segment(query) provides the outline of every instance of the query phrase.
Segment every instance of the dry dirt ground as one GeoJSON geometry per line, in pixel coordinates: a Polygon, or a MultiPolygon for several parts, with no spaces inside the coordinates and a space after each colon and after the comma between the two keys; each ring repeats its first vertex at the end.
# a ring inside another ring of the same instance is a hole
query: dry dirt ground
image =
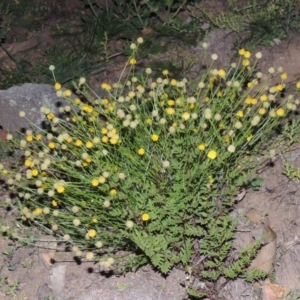
{"type": "MultiPolygon", "coordinates": [[[[31,235],[38,236],[40,242],[28,247],[17,247],[15,243],[5,238],[0,237],[0,299],[39,300],[53,299],[58,300],[92,300],[96,299],[107,300],[176,300],[186,299],[184,284],[188,276],[182,271],[173,269],[167,277],[163,277],[149,266],[142,268],[136,272],[122,276],[118,276],[100,269],[92,263],[83,261],[79,262],[74,261],[72,254],[64,251],[63,245],[57,245],[53,237],[40,235],[41,233],[31,231],[31,235]]],[[[263,162],[260,170],[257,176],[263,179],[260,191],[248,191],[244,198],[237,204],[236,211],[248,212],[255,210],[257,214],[267,216],[272,230],[275,234],[276,241],[275,252],[269,252],[271,259],[276,259],[273,271],[275,282],[281,285],[285,293],[300,296],[300,225],[299,221],[300,207],[300,181],[296,178],[292,180],[283,174],[289,165],[296,169],[300,170],[300,144],[296,144],[291,151],[287,152],[284,156],[277,154],[273,161],[263,162]]],[[[259,69],[264,70],[271,66],[277,67],[282,66],[289,75],[288,83],[293,84],[300,76],[300,34],[292,34],[278,45],[266,47],[259,47],[255,50],[263,52],[263,57],[259,69]]],[[[227,299],[239,300],[270,299],[276,298],[266,298],[266,288],[269,282],[263,282],[253,285],[241,280],[230,282],[218,282],[218,292],[212,300],[227,299]]],[[[218,54],[220,67],[226,65],[234,55],[232,49],[236,36],[220,30],[211,33],[207,40],[210,45],[209,52],[218,54]]],[[[203,65],[201,55],[201,44],[187,49],[173,50],[160,56],[163,58],[171,55],[175,58],[183,58],[194,59],[195,63],[191,71],[195,74],[199,73],[203,65]]],[[[254,231],[247,221],[241,220],[239,226],[240,230],[236,238],[236,244],[242,245],[251,239],[254,231]]],[[[92,78],[92,85],[99,86],[100,81],[112,81],[119,76],[119,70],[115,67],[92,78]]],[[[9,226],[17,225],[13,218],[14,211],[8,211],[4,208],[0,208],[0,219],[9,226]]],[[[0,202],[4,200],[6,196],[4,190],[0,190],[0,202]]],[[[11,43],[12,49],[16,47],[16,43],[11,43]]]]}

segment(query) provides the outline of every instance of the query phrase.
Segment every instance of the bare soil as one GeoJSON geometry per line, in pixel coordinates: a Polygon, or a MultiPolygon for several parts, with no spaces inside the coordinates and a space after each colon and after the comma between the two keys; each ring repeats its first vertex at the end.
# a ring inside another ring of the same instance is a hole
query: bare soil
{"type": "MultiPolygon", "coordinates": [[[[0,299],[41,300],[51,299],[62,300],[92,300],[96,299],[107,300],[176,300],[187,299],[184,286],[188,281],[187,274],[175,268],[166,278],[147,265],[135,272],[120,276],[104,270],[90,262],[74,260],[72,253],[65,251],[63,246],[56,243],[54,237],[44,236],[39,232],[32,231],[31,235],[38,235],[40,242],[27,247],[21,247],[4,237],[0,237],[0,299]]],[[[267,215],[272,229],[276,234],[277,242],[275,265],[273,272],[276,282],[282,286],[286,294],[292,292],[300,297],[300,226],[299,222],[300,207],[299,192],[300,183],[299,179],[292,180],[283,175],[286,161],[299,171],[300,167],[300,143],[284,156],[278,155],[272,162],[264,163],[257,176],[264,179],[259,191],[248,191],[243,200],[238,203],[236,209],[240,211],[248,211],[254,208],[260,215],[267,215]]],[[[17,55],[22,52],[29,59],[42,57],[47,48],[55,42],[48,29],[55,23],[64,21],[68,14],[81,9],[76,0],[68,0],[65,14],[53,16],[44,27],[32,36],[16,25],[8,34],[6,42],[3,46],[17,55]],[[33,53],[32,48],[36,49],[33,53]]],[[[264,54],[259,67],[264,72],[271,66],[277,67],[282,66],[289,76],[288,81],[292,85],[300,76],[300,34],[292,34],[278,45],[266,47],[257,47],[256,51],[260,51],[264,54]]],[[[268,281],[253,285],[240,279],[229,282],[220,281],[216,293],[210,299],[243,299],[247,300],[268,299],[264,289],[268,281]]],[[[219,66],[226,66],[234,56],[233,48],[236,36],[227,31],[217,30],[211,33],[207,39],[210,45],[209,52],[218,54],[219,58],[218,62],[219,66]]],[[[194,78],[203,68],[201,44],[188,48],[174,47],[167,52],[160,54],[161,59],[172,57],[176,59],[193,59],[195,63],[189,72],[194,78]]],[[[101,81],[113,82],[118,78],[125,58],[117,58],[114,65],[91,77],[91,84],[96,90],[101,81]]],[[[242,246],[253,239],[252,228],[241,221],[240,228],[242,233],[237,234],[236,244],[242,246]]],[[[0,215],[1,221],[10,226],[18,226],[14,218],[14,212],[1,208],[0,215]]],[[[9,65],[9,59],[0,50],[0,59],[9,65]]],[[[6,195],[3,189],[0,194],[0,201],[4,201],[6,195]]],[[[120,46],[115,44],[116,49],[120,46]]]]}

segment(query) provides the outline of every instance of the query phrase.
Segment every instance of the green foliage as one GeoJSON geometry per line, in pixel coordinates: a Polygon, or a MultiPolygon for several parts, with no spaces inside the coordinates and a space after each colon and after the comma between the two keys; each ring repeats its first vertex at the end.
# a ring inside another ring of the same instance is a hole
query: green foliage
{"type": "Polygon", "coordinates": [[[247,268],[250,264],[252,260],[255,256],[256,255],[258,250],[261,245],[261,241],[257,241],[257,242],[250,246],[245,247],[241,250],[240,251],[238,256],[239,260],[230,265],[230,267],[225,270],[224,273],[225,276],[231,279],[235,279],[239,277],[243,277],[246,273],[247,279],[248,281],[252,281],[249,278],[258,279],[262,277],[259,277],[259,270],[254,269],[250,271],[246,271],[247,268]],[[255,274],[258,274],[258,277],[255,277],[255,274]]]}
{"type": "Polygon", "coordinates": [[[108,33],[112,37],[131,39],[142,32],[147,35],[155,31],[159,36],[170,37],[176,37],[186,42],[193,43],[200,32],[195,20],[190,20],[190,22],[184,22],[181,12],[185,9],[188,1],[168,0],[163,1],[153,0],[147,1],[133,0],[127,1],[123,0],[114,1],[104,6],[100,0],[85,0],[85,4],[89,5],[94,14],[94,17],[98,20],[108,33]]]}
{"type": "Polygon", "coordinates": [[[196,298],[199,299],[206,297],[206,294],[202,292],[198,292],[198,291],[192,288],[187,288],[187,293],[191,296],[196,298]]]}
{"type": "Polygon", "coordinates": [[[32,29],[36,29],[43,26],[43,24],[48,17],[56,12],[57,8],[54,2],[48,1],[26,0],[13,1],[7,0],[2,0],[0,5],[0,9],[1,13],[5,12],[5,15],[9,16],[10,21],[13,23],[17,22],[17,23],[26,28],[32,29]]]}
{"type": "Polygon", "coordinates": [[[20,283],[21,282],[17,280],[13,281],[9,280],[7,276],[0,275],[0,287],[1,291],[3,291],[7,296],[11,296],[15,297],[16,295],[16,291],[18,291],[20,287],[19,288],[20,283]]]}
{"type": "Polygon", "coordinates": [[[263,178],[258,177],[254,178],[252,181],[251,179],[250,186],[253,189],[251,190],[258,191],[259,191],[263,181],[263,178]]]}
{"type": "Polygon", "coordinates": [[[10,153],[9,149],[7,145],[4,141],[0,139],[0,160],[4,158],[9,156],[10,154],[10,153]]]}
{"type": "Polygon", "coordinates": [[[259,269],[253,269],[251,270],[247,273],[246,280],[250,282],[254,282],[254,281],[266,279],[268,277],[268,273],[265,272],[259,269]]]}
{"type": "MultiPolygon", "coordinates": [[[[126,271],[130,268],[136,268],[149,261],[165,275],[176,265],[180,265],[193,275],[209,281],[216,281],[221,275],[234,278],[243,274],[256,252],[258,245],[243,249],[238,258],[229,264],[228,259],[232,249],[236,223],[230,218],[237,192],[255,170],[258,156],[269,155],[264,143],[272,138],[275,129],[289,121],[288,116],[298,118],[294,111],[298,104],[293,94],[284,101],[275,102],[284,85],[285,73],[270,73],[265,81],[261,81],[254,70],[260,54],[250,62],[251,53],[242,49],[240,53],[240,59],[227,70],[215,70],[213,61],[206,73],[201,75],[196,86],[192,89],[186,79],[177,80],[170,75],[169,70],[162,70],[162,77],[150,79],[151,69],[147,68],[139,77],[135,77],[135,63],[144,39],[140,38],[130,46],[132,53],[127,64],[131,71],[123,82],[100,84],[106,97],[97,97],[83,78],[73,84],[81,98],[73,98],[70,90],[62,91],[60,83],[56,82],[55,87],[59,95],[70,103],[63,108],[62,116],[56,116],[45,106],[41,110],[49,121],[49,128],[37,133],[28,130],[21,141],[11,140],[17,149],[22,148],[25,154],[22,171],[7,170],[0,164],[0,171],[8,176],[7,183],[12,195],[17,195],[8,202],[19,209],[21,219],[33,226],[38,226],[65,241],[77,256],[98,261],[102,267],[126,271]],[[264,87],[277,75],[282,83],[268,89],[264,87]]],[[[263,275],[252,272],[249,278],[263,275]]],[[[50,70],[54,72],[55,67],[51,65],[50,70]]]]}
{"type": "Polygon", "coordinates": [[[203,9],[200,4],[195,6],[202,12],[202,17],[208,19],[215,27],[226,29],[230,29],[235,32],[242,32],[247,33],[248,37],[242,42],[242,46],[250,47],[257,44],[270,45],[276,39],[284,39],[290,31],[299,31],[300,27],[300,19],[299,14],[300,8],[299,1],[295,0],[291,0],[251,1],[242,2],[235,0],[230,0],[228,9],[217,13],[203,9]]]}

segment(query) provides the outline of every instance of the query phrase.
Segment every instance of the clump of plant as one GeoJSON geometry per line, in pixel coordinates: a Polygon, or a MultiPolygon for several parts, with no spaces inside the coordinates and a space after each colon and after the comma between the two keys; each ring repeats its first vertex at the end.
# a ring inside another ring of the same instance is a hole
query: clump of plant
{"type": "MultiPolygon", "coordinates": [[[[100,85],[106,92],[106,97],[99,97],[82,78],[75,85],[79,96],[74,96],[70,90],[63,90],[60,83],[55,83],[56,93],[70,103],[61,108],[61,115],[56,115],[46,107],[41,108],[49,123],[48,129],[28,130],[22,140],[15,143],[15,147],[24,151],[23,167],[18,171],[11,171],[1,166],[1,172],[6,175],[12,195],[6,202],[18,208],[21,218],[31,226],[37,226],[58,237],[69,245],[76,256],[99,262],[100,266],[121,271],[134,269],[149,262],[163,273],[168,273],[174,266],[180,266],[189,273],[204,280],[215,281],[221,276],[232,278],[245,275],[246,270],[259,245],[243,249],[235,261],[227,262],[232,249],[236,223],[231,217],[236,195],[258,163],[257,157],[263,155],[275,130],[282,127],[300,103],[293,95],[280,102],[275,99],[285,87],[284,80],[288,77],[280,67],[276,72],[272,67],[266,76],[255,70],[257,60],[261,58],[261,53],[252,54],[244,49],[239,50],[240,58],[226,70],[213,68],[218,57],[214,53],[208,61],[208,70],[201,75],[196,85],[185,79],[174,79],[168,70],[163,70],[161,78],[151,78],[151,69],[147,68],[141,77],[135,76],[136,56],[143,39],[139,38],[136,44],[131,44],[132,54],[126,66],[131,69],[125,81],[112,84],[105,82],[100,85]],[[276,76],[279,84],[268,87],[269,81],[276,76]]],[[[201,296],[201,292],[190,289],[191,294],[201,296]]],[[[13,135],[7,135],[10,142],[14,143],[13,135]]],[[[55,68],[51,65],[50,69],[53,73],[55,68]]],[[[20,116],[26,117],[23,111],[20,116]]]]}
{"type": "MultiPolygon", "coordinates": [[[[97,23],[99,28],[103,28],[110,35],[116,36],[127,39],[142,33],[145,36],[155,33],[165,37],[176,37],[186,42],[193,43],[201,31],[197,25],[195,18],[188,17],[182,13],[187,11],[187,5],[188,1],[169,0],[161,1],[157,0],[143,1],[138,0],[122,1],[112,1],[104,5],[103,2],[96,0],[85,0],[86,5],[90,8],[97,23]]],[[[152,46],[150,42],[148,46],[152,46]]]]}
{"type": "MultiPolygon", "coordinates": [[[[236,32],[244,32],[248,36],[241,42],[245,45],[253,46],[258,44],[269,45],[281,39],[285,38],[290,31],[299,31],[300,25],[299,11],[300,9],[299,2],[294,0],[274,0],[265,2],[265,1],[242,1],[231,0],[228,4],[228,9],[218,13],[213,9],[203,9],[201,5],[197,4],[194,6],[201,12],[202,18],[206,19],[211,22],[211,24],[219,28],[230,29],[236,32]]],[[[194,14],[195,8],[190,6],[191,13],[194,14]]],[[[216,8],[213,4],[210,8],[216,8]]]]}

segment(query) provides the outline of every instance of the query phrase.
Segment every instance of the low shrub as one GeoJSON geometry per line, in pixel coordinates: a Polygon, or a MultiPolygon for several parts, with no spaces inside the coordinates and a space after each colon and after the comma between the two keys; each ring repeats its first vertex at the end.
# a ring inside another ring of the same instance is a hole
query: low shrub
{"type": "MultiPolygon", "coordinates": [[[[259,156],[274,156],[274,150],[269,152],[274,131],[281,135],[288,129],[289,117],[297,108],[300,102],[291,95],[279,101],[287,75],[280,67],[276,72],[272,67],[266,76],[254,69],[262,53],[253,54],[241,48],[237,62],[231,64],[227,70],[213,68],[218,55],[212,54],[207,71],[200,75],[197,83],[172,78],[167,69],[162,72],[162,78],[151,79],[151,69],[147,68],[142,76],[135,75],[136,54],[143,40],[139,38],[137,44],[131,44],[132,54],[125,67],[132,69],[123,83],[102,83],[101,87],[106,93],[106,97],[99,97],[89,86],[82,77],[76,85],[77,97],[69,90],[63,90],[59,82],[54,83],[57,94],[69,101],[69,105],[60,108],[61,113],[58,117],[45,106],[41,109],[49,122],[48,129],[28,130],[22,140],[16,142],[10,133],[8,138],[15,147],[24,151],[23,166],[18,172],[1,167],[13,196],[7,199],[7,204],[18,207],[21,219],[33,226],[37,226],[58,237],[70,247],[76,256],[99,262],[103,268],[112,268],[121,272],[134,269],[149,262],[163,273],[167,273],[175,266],[180,266],[190,274],[213,282],[221,276],[232,278],[243,276],[259,245],[257,244],[242,250],[235,261],[228,263],[228,257],[232,250],[236,224],[231,215],[239,191],[259,163],[259,156]],[[279,84],[269,87],[269,83],[277,75],[279,84]]],[[[198,291],[188,290],[193,296],[198,291]]],[[[26,117],[23,111],[20,116],[26,117]]]]}

